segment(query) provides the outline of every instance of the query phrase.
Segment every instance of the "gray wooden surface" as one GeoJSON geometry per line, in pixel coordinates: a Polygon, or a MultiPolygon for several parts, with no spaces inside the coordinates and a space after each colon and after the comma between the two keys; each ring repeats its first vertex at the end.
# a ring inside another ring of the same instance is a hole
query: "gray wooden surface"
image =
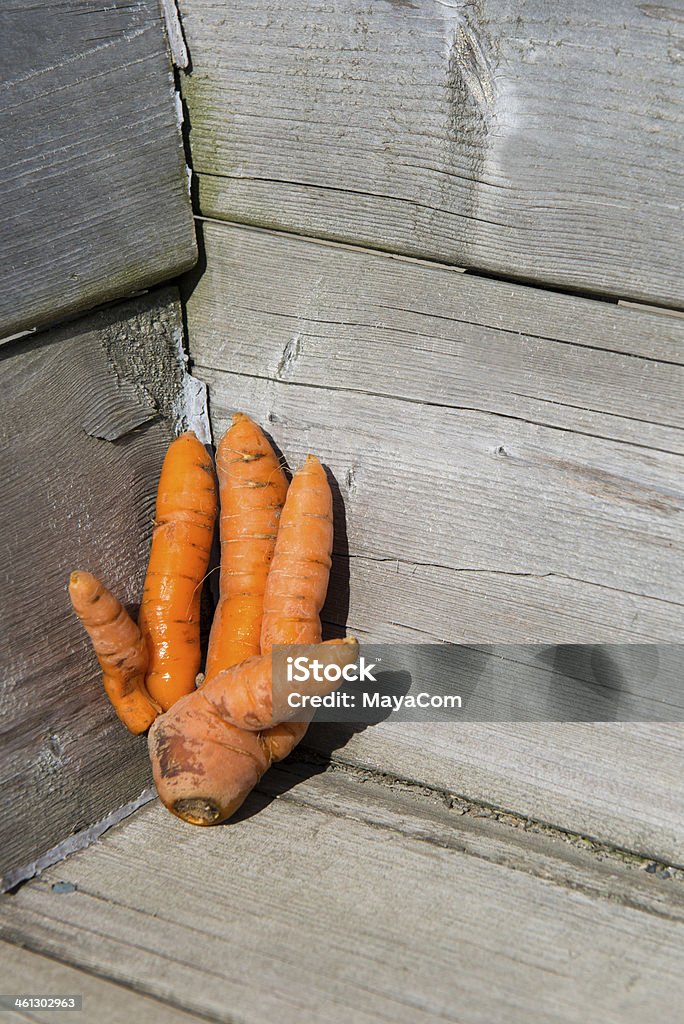
{"type": "Polygon", "coordinates": [[[0,530],[5,551],[0,574],[0,604],[3,666],[0,699],[3,739],[1,757],[0,874],[20,866],[135,797],[150,783],[145,739],[131,737],[119,723],[102,690],[101,675],[85,632],[71,611],[66,590],[70,571],[80,567],[101,576],[123,601],[138,605],[148,552],[157,479],[166,447],[181,411],[184,371],[179,352],[182,319],[176,289],[166,289],[0,349],[3,392],[1,420],[3,500],[0,530]]]}
{"type": "Polygon", "coordinates": [[[438,0],[366,3],[277,0],[267,6],[253,0],[216,4],[208,0],[180,0],[193,71],[183,87],[191,122],[191,143],[203,214],[427,257],[508,277],[682,307],[682,40],[680,7],[618,0],[602,5],[586,0],[561,5],[542,0],[480,0],[466,5],[438,0]]]}
{"type": "Polygon", "coordinates": [[[2,181],[0,212],[0,247],[3,259],[3,285],[0,297],[0,338],[44,324],[172,277],[193,264],[197,253],[170,58],[158,0],[118,0],[104,5],[94,0],[43,0],[29,5],[21,0],[3,0],[0,11],[0,174],[2,181]]]}
{"type": "MultiPolygon", "coordinates": [[[[311,449],[328,464],[339,486],[333,579],[324,617],[332,631],[345,625],[362,639],[413,642],[648,642],[681,639],[684,597],[681,514],[683,481],[680,348],[684,326],[681,319],[474,278],[435,266],[224,224],[204,224],[207,269],[187,300],[190,345],[197,375],[208,383],[215,436],[219,436],[237,407],[263,422],[293,466],[311,449]]],[[[356,734],[324,727],[306,740],[321,752],[447,789],[627,847],[684,863],[682,727],[667,725],[396,725],[386,721],[356,734]]]]}
{"type": "Polygon", "coordinates": [[[263,1022],[426,1022],[580,1022],[600,1020],[609,1024],[677,1019],[684,993],[681,957],[684,929],[682,882],[663,869],[649,875],[640,864],[594,853],[553,834],[539,834],[453,806],[430,794],[339,771],[305,777],[312,769],[292,767],[272,771],[237,823],[209,830],[193,829],[173,818],[157,803],[146,807],[90,848],[0,901],[0,933],[4,937],[217,1021],[263,1022]],[[59,894],[51,888],[54,881],[70,882],[76,890],[59,894]]]}
{"type": "MultiPolygon", "coordinates": [[[[399,624],[430,632],[433,640],[516,642],[680,639],[684,593],[684,539],[681,525],[684,502],[684,417],[682,413],[684,320],[474,278],[451,271],[270,233],[216,223],[204,225],[207,268],[187,300],[191,357],[210,386],[215,433],[220,434],[232,409],[243,406],[267,426],[294,466],[313,448],[330,467],[345,503],[346,537],[338,530],[336,551],[352,575],[352,610],[364,599],[370,615],[375,602],[353,588],[356,565],[396,579],[392,601],[399,624]],[[493,609],[485,622],[478,601],[471,612],[458,579],[489,579],[493,609]],[[414,600],[422,583],[437,579],[445,596],[439,607],[414,600]],[[516,587],[525,586],[526,601],[516,601],[516,587]],[[458,592],[458,618],[453,617],[454,591],[458,592]]],[[[386,625],[383,610],[375,615],[375,625],[386,625]]]]}
{"type": "Polygon", "coordinates": [[[2,1024],[17,1024],[28,1021],[53,1024],[56,1012],[59,1024],[81,1024],[95,1020],[100,1024],[129,1024],[134,1021],[144,1024],[158,1024],[162,1021],[172,1024],[190,1024],[199,1018],[86,972],[72,968],[58,961],[1,941],[0,946],[0,990],[5,994],[69,996],[78,995],[82,996],[82,1010],[76,1011],[33,1008],[2,1012],[2,1024]]]}

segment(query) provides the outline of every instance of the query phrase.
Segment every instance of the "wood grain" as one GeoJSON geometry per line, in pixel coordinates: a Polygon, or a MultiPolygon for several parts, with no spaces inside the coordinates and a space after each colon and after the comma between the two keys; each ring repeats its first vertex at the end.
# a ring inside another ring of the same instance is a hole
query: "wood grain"
{"type": "Polygon", "coordinates": [[[194,170],[198,172],[202,214],[445,261],[515,279],[681,307],[683,251],[679,223],[682,206],[682,39],[678,13],[671,8],[619,0],[599,8],[589,0],[562,7],[547,0],[407,3],[381,0],[377,3],[276,0],[266,8],[256,1],[214,4],[209,0],[180,0],[193,69],[183,88],[189,111],[194,170]]]}
{"type": "Polygon", "coordinates": [[[252,798],[241,820],[221,829],[192,829],[168,815],[158,804],[147,806],[98,843],[0,902],[0,930],[4,937],[51,956],[57,953],[76,965],[218,1021],[355,1022],[511,1021],[572,1022],[599,1019],[610,1024],[674,1019],[684,993],[681,970],[684,906],[676,880],[596,857],[557,839],[470,816],[421,794],[331,772],[310,778],[281,768],[267,776],[268,786],[252,798]],[[57,896],[50,887],[57,878],[77,886],[71,894],[57,896]]]}
{"type": "Polygon", "coordinates": [[[633,639],[679,639],[679,628],[666,637],[667,623],[681,622],[684,586],[681,514],[684,498],[683,423],[680,400],[684,382],[682,365],[665,365],[658,356],[684,337],[684,324],[677,320],[563,296],[554,304],[534,289],[477,280],[445,270],[227,225],[205,225],[206,270],[187,299],[191,355],[210,386],[215,434],[221,434],[235,408],[244,407],[268,427],[294,467],[312,447],[330,467],[344,502],[346,539],[338,532],[336,551],[353,578],[357,562],[383,575],[393,572],[408,596],[404,606],[421,614],[412,597],[423,580],[449,579],[455,587],[460,573],[498,577],[513,598],[517,584],[540,590],[517,611],[517,624],[501,628],[495,606],[485,624],[460,601],[458,622],[453,621],[450,601],[430,610],[438,638],[462,642],[561,640],[568,642],[633,639]],[[579,595],[594,591],[622,594],[623,614],[596,619],[595,608],[582,624],[582,598],[578,598],[575,629],[550,637],[545,617],[568,609],[569,585],[576,583],[579,595]],[[662,605],[664,631],[643,636],[636,613],[644,607],[659,615],[653,601],[662,605]],[[610,349],[585,345],[582,339],[591,331],[610,340],[610,349]],[[638,336],[637,352],[630,351],[630,336],[638,336]],[[537,324],[533,336],[524,320],[537,324]]]}
{"type": "MultiPolygon", "coordinates": [[[[221,434],[235,409],[244,409],[266,426],[293,467],[312,449],[327,463],[337,484],[335,562],[325,618],[333,632],[346,628],[369,640],[402,642],[517,643],[679,642],[684,600],[681,511],[684,495],[680,392],[682,325],[677,319],[470,277],[445,269],[224,224],[203,227],[207,269],[187,299],[190,346],[198,376],[208,382],[215,437],[221,434]]],[[[384,723],[351,736],[328,731],[311,743],[321,752],[389,771],[640,851],[684,863],[681,808],[684,802],[681,726],[609,725],[409,726],[384,723]]]]}
{"type": "MultiPolygon", "coordinates": [[[[70,996],[79,995],[83,998],[81,1011],[58,1010],[58,1020],[64,1024],[81,1024],[85,1020],[97,1019],[100,1024],[128,1024],[132,1020],[145,1024],[156,1024],[162,1019],[170,1024],[190,1024],[198,1018],[89,973],[72,968],[58,961],[3,942],[0,945],[0,983],[3,993],[34,995],[45,994],[70,996]]],[[[29,1021],[52,1024],[56,1011],[50,1009],[32,1008],[24,1010],[3,1012],[3,1024],[29,1021]]]]}
{"type": "Polygon", "coordinates": [[[0,827],[0,874],[23,864],[137,796],[150,782],[145,740],[128,735],[104,698],[100,673],[85,632],[71,612],[66,589],[70,572],[78,567],[97,573],[130,607],[138,604],[147,558],[158,472],[181,408],[184,370],[180,355],[181,317],[177,293],[168,289],[2,348],[2,477],[5,489],[0,533],[6,550],[0,573],[0,596],[3,669],[1,704],[4,737],[0,762],[3,812],[0,827]]]}
{"type": "Polygon", "coordinates": [[[3,256],[3,287],[0,299],[0,337],[48,323],[167,279],[195,263],[196,247],[171,65],[159,4],[154,0],[115,0],[111,3],[44,0],[28,5],[20,0],[5,0],[0,11],[0,114],[2,201],[0,208],[0,246],[3,256]]]}

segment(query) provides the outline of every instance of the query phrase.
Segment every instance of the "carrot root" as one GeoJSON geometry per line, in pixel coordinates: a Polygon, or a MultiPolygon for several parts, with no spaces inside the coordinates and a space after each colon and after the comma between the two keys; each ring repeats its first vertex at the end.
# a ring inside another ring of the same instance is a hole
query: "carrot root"
{"type": "MultiPolygon", "coordinates": [[[[273,691],[271,650],[274,644],[320,644],[321,636],[320,612],[327,592],[333,537],[332,497],[325,470],[314,456],[309,456],[288,488],[283,472],[267,439],[252,421],[239,413],[219,445],[217,459],[221,493],[221,598],[212,628],[205,680],[201,690],[183,696],[151,726],[148,740],[154,779],[160,799],[171,812],[191,824],[211,826],[232,816],[271,764],[287,756],[306,731],[311,714],[288,707],[287,692],[273,691]]],[[[328,641],[319,660],[343,667],[357,659],[357,641],[328,641]]],[[[326,683],[306,687],[306,693],[323,695],[332,692],[339,683],[326,683]]]]}
{"type": "MultiPolygon", "coordinates": [[[[340,684],[340,680],[332,682],[324,678],[320,680],[312,679],[305,684],[288,686],[287,680],[279,680],[275,686],[272,677],[272,655],[262,655],[250,659],[215,676],[204,686],[203,696],[212,703],[221,718],[241,728],[256,731],[263,731],[300,716],[300,709],[289,705],[288,698],[295,692],[311,696],[323,696],[333,692],[340,684]]],[[[328,640],[309,653],[324,667],[334,665],[341,669],[354,663],[358,655],[358,644],[354,638],[328,640]]]]}
{"type": "Polygon", "coordinates": [[[261,651],[268,654],[273,644],[293,643],[314,644],[321,641],[320,613],[326,596],[330,571],[333,535],[332,496],[325,470],[315,456],[309,455],[304,464],[295,474],[288,490],[265,592],[261,637],[261,651]]]}
{"type": "Polygon", "coordinates": [[[73,608],[89,635],[103,673],[103,685],[113,707],[123,724],[134,734],[145,733],[162,709],[148,694],[145,685],[145,678],[148,662],[147,647],[138,627],[115,596],[91,573],[77,570],[70,575],[69,594],[73,608]]]}
{"type": "MultiPolygon", "coordinates": [[[[281,720],[302,713],[287,706],[286,694],[282,691],[275,709],[272,702],[270,654],[250,659],[216,676],[195,693],[184,697],[154,723],[148,739],[154,779],[159,797],[171,812],[192,824],[207,825],[221,823],[235,812],[271,764],[287,755],[305,733],[310,715],[297,722],[281,720]],[[276,725],[262,733],[263,726],[273,724],[274,717],[280,716],[276,725]]],[[[327,641],[315,657],[324,664],[349,665],[357,659],[358,643],[351,639],[327,641]]],[[[322,695],[332,692],[340,683],[311,682],[305,693],[322,695]]],[[[294,684],[288,692],[300,692],[301,688],[294,684]]]]}
{"type": "Polygon", "coordinates": [[[177,438],[169,447],[162,469],[157,496],[155,522],[149,563],[139,615],[139,625],[148,647],[149,661],[146,683],[149,694],[165,711],[186,694],[193,692],[200,665],[199,622],[201,588],[207,569],[217,509],[217,492],[212,460],[194,432],[188,431],[177,438]]]}
{"type": "Polygon", "coordinates": [[[265,588],[288,484],[277,456],[262,430],[246,415],[238,412],[217,447],[217,470],[220,494],[220,523],[221,557],[220,595],[210,635],[205,675],[210,679],[219,672],[260,653],[260,636],[265,588]]]}

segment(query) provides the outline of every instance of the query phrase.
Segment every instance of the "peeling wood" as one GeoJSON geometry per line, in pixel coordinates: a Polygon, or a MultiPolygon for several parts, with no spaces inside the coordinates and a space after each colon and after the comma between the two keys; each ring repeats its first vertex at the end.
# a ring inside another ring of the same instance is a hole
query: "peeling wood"
{"type": "Polygon", "coordinates": [[[180,19],[175,0],[161,0],[161,5],[164,16],[165,25],[174,65],[183,71],[189,67],[189,57],[180,19]]]}

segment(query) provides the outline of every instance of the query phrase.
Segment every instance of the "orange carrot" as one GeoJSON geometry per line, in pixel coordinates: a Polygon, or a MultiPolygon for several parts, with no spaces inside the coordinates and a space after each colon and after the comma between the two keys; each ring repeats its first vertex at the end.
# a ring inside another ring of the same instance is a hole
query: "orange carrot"
{"type": "Polygon", "coordinates": [[[326,595],[330,570],[333,534],[332,495],[325,471],[316,457],[309,454],[304,464],[294,476],[287,495],[265,592],[261,637],[261,653],[269,653],[273,644],[296,643],[313,644],[321,641],[320,614],[326,595]]]}
{"type": "MultiPolygon", "coordinates": [[[[178,702],[172,711],[160,717],[150,731],[149,745],[154,777],[160,798],[173,813],[193,824],[208,825],[224,820],[234,813],[272,762],[287,756],[306,731],[307,721],[286,721],[261,731],[253,731],[283,715],[283,706],[273,708],[270,652],[273,644],[316,644],[321,640],[320,614],[328,584],[333,535],[332,497],[325,472],[316,458],[310,455],[291,483],[286,499],[266,584],[261,635],[262,656],[243,663],[208,680],[202,689],[178,702]]],[[[354,660],[357,646],[353,640],[336,652],[336,657],[354,660]]]]}
{"type": "MultiPolygon", "coordinates": [[[[299,685],[292,685],[284,678],[285,662],[281,663],[283,678],[272,681],[272,655],[261,655],[247,660],[220,673],[202,686],[202,696],[212,704],[221,718],[239,727],[253,731],[267,730],[291,719],[302,719],[300,709],[289,704],[288,699],[292,693],[315,696],[325,696],[338,688],[341,682],[313,678],[299,685]]],[[[306,648],[307,659],[315,658],[322,667],[331,666],[342,668],[356,661],[357,643],[353,638],[329,640],[312,650],[306,648]]],[[[301,657],[301,651],[298,645],[292,649],[301,657]]]]}
{"type": "Polygon", "coordinates": [[[120,720],[134,734],[142,733],[150,726],[161,709],[149,696],[145,687],[145,677],[148,661],[147,648],[138,627],[115,596],[110,593],[99,580],[88,572],[79,571],[70,574],[69,593],[73,608],[89,635],[102,670],[104,688],[120,720]]]}
{"type": "MultiPolygon", "coordinates": [[[[305,690],[295,685],[274,695],[271,677],[271,655],[261,655],[216,675],[199,690],[179,700],[170,711],[158,718],[151,728],[148,739],[154,779],[159,797],[171,812],[192,824],[211,825],[224,820],[232,815],[273,762],[286,756],[303,735],[312,712],[305,713],[288,707],[286,693],[299,692],[322,696],[333,691],[340,684],[324,681],[307,683],[305,690]],[[263,726],[286,717],[301,716],[302,721],[288,721],[262,732],[263,726]]],[[[343,667],[356,661],[358,648],[355,639],[326,641],[314,656],[323,664],[343,667]]]]}
{"type": "MultiPolygon", "coordinates": [[[[310,454],[294,476],[285,502],[264,598],[261,639],[261,651],[267,655],[274,644],[319,644],[322,635],[320,615],[328,588],[333,538],[332,494],[325,470],[315,456],[310,454]]],[[[304,736],[309,722],[277,724],[263,734],[275,761],[281,760],[289,754],[304,736]]]]}
{"type": "Polygon", "coordinates": [[[199,620],[201,587],[207,569],[217,508],[216,482],[211,458],[195,434],[189,430],[177,438],[170,446],[163,464],[158,490],[151,552],[139,617],[140,628],[148,647],[149,667],[146,679],[147,691],[165,711],[181,697],[195,690],[195,679],[200,667],[199,620]]]}
{"type": "Polygon", "coordinates": [[[264,591],[275,544],[279,521],[287,489],[287,479],[269,442],[259,427],[246,415],[238,412],[218,445],[216,458],[220,492],[220,522],[221,556],[220,595],[210,635],[205,674],[207,681],[222,670],[259,654],[264,591]]]}

